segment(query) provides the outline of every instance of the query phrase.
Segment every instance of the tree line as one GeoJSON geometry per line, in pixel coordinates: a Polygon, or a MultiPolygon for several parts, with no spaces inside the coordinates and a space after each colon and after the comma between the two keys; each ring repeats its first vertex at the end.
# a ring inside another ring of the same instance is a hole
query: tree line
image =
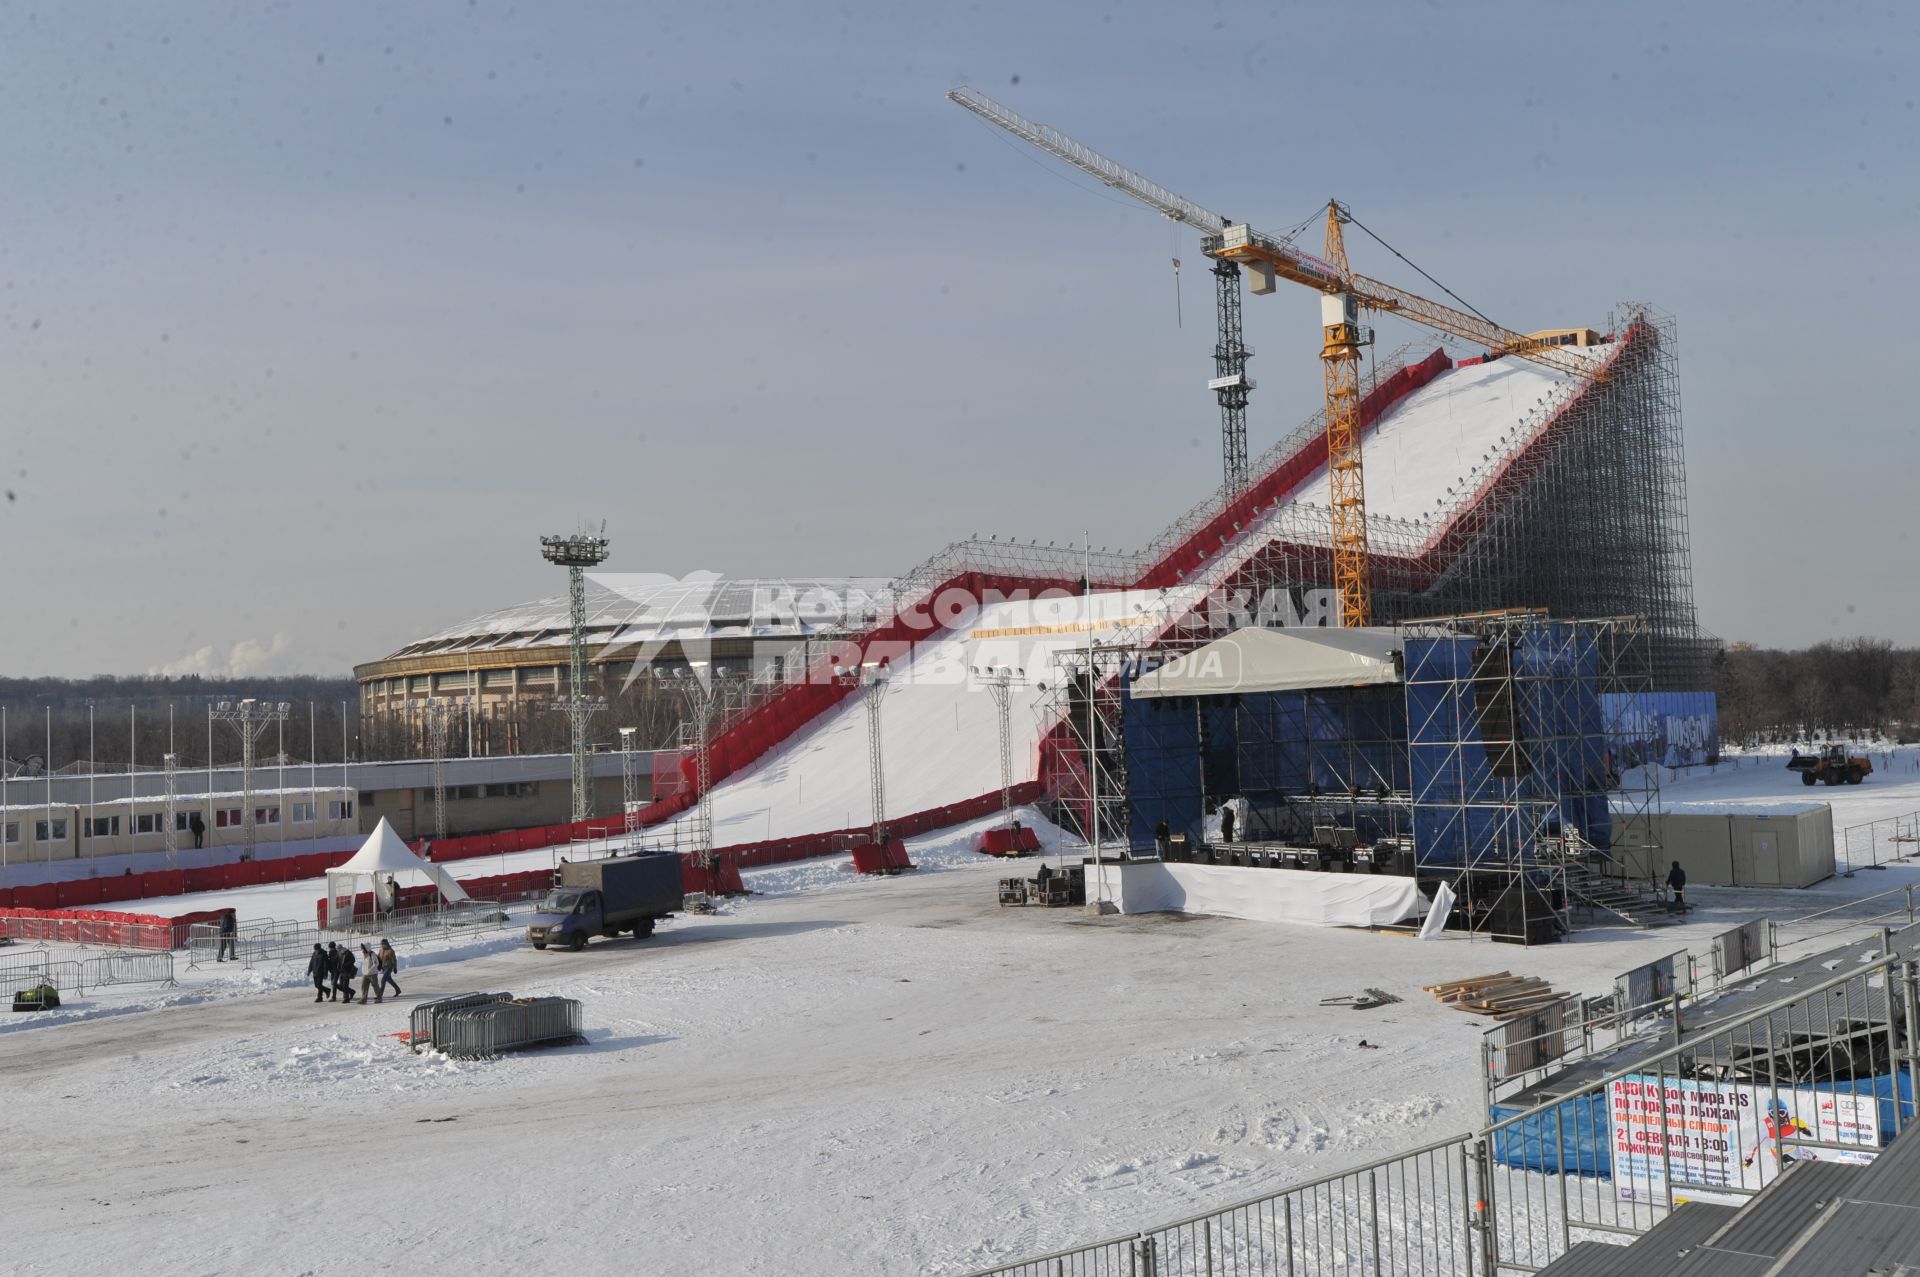
{"type": "Polygon", "coordinates": [[[355,760],[364,756],[357,741],[357,688],[352,679],[297,676],[209,680],[199,676],[97,677],[84,679],[0,678],[0,709],[4,709],[4,733],[0,749],[14,774],[84,767],[88,763],[101,772],[162,768],[165,754],[173,752],[181,769],[238,763],[242,750],[237,728],[213,722],[210,754],[208,708],[216,702],[248,699],[289,705],[286,722],[266,726],[257,743],[258,757],[263,760],[285,753],[292,760],[339,763],[343,752],[342,723],[347,725],[345,748],[355,760]]]}
{"type": "Polygon", "coordinates": [[[1721,739],[1728,744],[1792,743],[1884,735],[1905,742],[1920,738],[1920,648],[1902,648],[1885,639],[1859,637],[1827,641],[1799,650],[1765,649],[1742,643],[1729,644],[1720,662],[1717,683],[1721,739]]]}

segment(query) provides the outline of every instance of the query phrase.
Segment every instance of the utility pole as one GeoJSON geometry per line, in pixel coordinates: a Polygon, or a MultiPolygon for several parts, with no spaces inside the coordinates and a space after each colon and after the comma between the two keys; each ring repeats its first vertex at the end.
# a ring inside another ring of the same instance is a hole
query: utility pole
{"type": "Polygon", "coordinates": [[[603,524],[599,534],[584,532],[570,536],[541,537],[543,558],[568,569],[570,613],[570,692],[564,708],[569,721],[571,742],[572,818],[575,822],[588,819],[592,813],[592,782],[590,773],[588,730],[594,705],[589,702],[586,689],[587,664],[585,649],[585,570],[606,560],[609,552],[603,524]]]}
{"type": "Polygon", "coordinates": [[[222,701],[213,706],[209,718],[233,724],[240,737],[242,748],[242,813],[246,859],[253,859],[257,846],[257,825],[254,804],[254,772],[258,739],[270,723],[285,722],[291,706],[285,702],[269,704],[248,698],[237,702],[222,701]]]}

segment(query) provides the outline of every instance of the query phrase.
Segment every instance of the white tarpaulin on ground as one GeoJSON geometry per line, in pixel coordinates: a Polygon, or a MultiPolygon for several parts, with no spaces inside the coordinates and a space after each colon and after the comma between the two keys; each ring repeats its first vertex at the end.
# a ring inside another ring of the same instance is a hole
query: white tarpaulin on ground
{"type": "MultiPolygon", "coordinates": [[[[1323,926],[1369,927],[1390,924],[1416,915],[1424,903],[1413,878],[1155,862],[1121,862],[1105,866],[1106,894],[1124,913],[1175,912],[1323,926]]],[[[1088,869],[1090,899],[1099,895],[1092,867],[1088,869]]]]}
{"type": "Polygon", "coordinates": [[[336,924],[353,916],[355,897],[361,889],[361,879],[367,880],[367,888],[385,908],[392,908],[392,896],[384,880],[403,874],[417,874],[436,884],[443,898],[452,903],[470,899],[457,880],[444,867],[419,859],[383,817],[355,855],[342,865],[327,871],[329,923],[336,924]]]}
{"type": "Polygon", "coordinates": [[[1392,628],[1327,629],[1323,628],[1271,629],[1252,627],[1237,631],[1138,676],[1130,688],[1134,697],[1199,696],[1399,683],[1403,680],[1395,657],[1401,640],[1392,628]]]}

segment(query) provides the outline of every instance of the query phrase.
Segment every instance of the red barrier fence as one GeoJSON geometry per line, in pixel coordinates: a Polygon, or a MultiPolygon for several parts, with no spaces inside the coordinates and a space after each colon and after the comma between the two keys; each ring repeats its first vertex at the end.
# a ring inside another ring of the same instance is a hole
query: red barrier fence
{"type": "Polygon", "coordinates": [[[15,906],[0,908],[0,918],[8,922],[7,930],[18,939],[56,943],[174,949],[185,947],[190,927],[197,923],[217,921],[225,910],[203,911],[170,916],[87,909],[46,909],[15,906]]]}

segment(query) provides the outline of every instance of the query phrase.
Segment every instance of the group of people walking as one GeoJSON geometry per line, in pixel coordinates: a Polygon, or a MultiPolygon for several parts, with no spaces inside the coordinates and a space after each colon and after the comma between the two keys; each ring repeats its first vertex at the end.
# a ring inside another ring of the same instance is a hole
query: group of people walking
{"type": "Polygon", "coordinates": [[[357,975],[360,981],[360,1001],[382,1002],[388,985],[397,997],[403,992],[397,982],[397,956],[389,941],[382,939],[377,952],[363,942],[356,957],[353,946],[330,942],[323,946],[316,942],[307,969],[316,990],[315,1002],[339,1000],[350,1003],[354,1001],[354,981],[357,975]]]}

